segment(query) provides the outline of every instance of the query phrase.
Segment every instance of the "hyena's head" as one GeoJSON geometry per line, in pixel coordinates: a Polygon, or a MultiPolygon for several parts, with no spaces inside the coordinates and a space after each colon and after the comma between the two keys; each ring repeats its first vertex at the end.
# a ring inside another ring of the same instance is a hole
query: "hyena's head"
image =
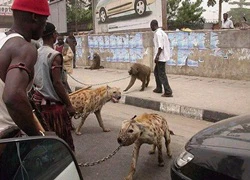
{"type": "Polygon", "coordinates": [[[107,93],[111,101],[115,103],[119,102],[120,98],[121,98],[121,94],[120,89],[115,87],[111,87],[107,86],[107,93]]]}
{"type": "Polygon", "coordinates": [[[118,136],[117,140],[120,145],[124,146],[128,146],[132,144],[139,138],[142,133],[142,126],[135,121],[134,119],[136,116],[129,120],[125,120],[122,122],[122,126],[118,135],[118,136]]]}

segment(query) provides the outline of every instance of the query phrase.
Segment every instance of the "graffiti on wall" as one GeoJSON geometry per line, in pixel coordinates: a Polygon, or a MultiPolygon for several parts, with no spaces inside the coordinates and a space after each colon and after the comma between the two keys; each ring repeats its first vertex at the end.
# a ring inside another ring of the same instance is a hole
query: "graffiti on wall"
{"type": "Polygon", "coordinates": [[[138,34],[131,34],[104,36],[88,36],[88,44],[90,56],[92,57],[94,52],[98,51],[101,53],[107,54],[106,59],[102,58],[102,60],[106,60],[108,62],[135,62],[138,60],[143,58],[143,54],[144,50],[143,45],[142,34],[140,33],[136,33],[138,34]]]}
{"type": "MultiPolygon", "coordinates": [[[[111,54],[105,58],[102,58],[103,61],[112,62],[129,62],[133,63],[138,60],[143,58],[144,50],[143,44],[142,33],[136,33],[138,34],[109,35],[111,36],[105,35],[88,36],[88,46],[90,55],[92,58],[94,51],[99,51],[100,53],[111,54]]],[[[171,52],[171,59],[167,61],[167,65],[173,65],[182,66],[187,65],[192,67],[197,67],[199,62],[202,62],[201,58],[197,60],[193,60],[189,57],[192,55],[194,49],[202,50],[206,49],[205,44],[205,33],[195,33],[176,32],[168,34],[170,40],[171,52]]]]}
{"type": "Polygon", "coordinates": [[[77,44],[76,49],[76,59],[82,59],[83,55],[84,51],[83,53],[83,41],[82,43],[83,40],[81,36],[77,36],[79,37],[76,37],[77,44]]]}
{"type": "MultiPolygon", "coordinates": [[[[226,59],[233,54],[233,51],[228,49],[227,50],[219,48],[219,36],[218,32],[185,32],[181,31],[179,32],[169,32],[168,35],[170,42],[171,49],[171,53],[170,60],[167,61],[167,65],[172,66],[181,66],[198,67],[200,63],[204,63],[205,54],[215,57],[226,59]]],[[[144,54],[148,54],[144,51],[148,51],[143,47],[143,40],[142,33],[135,33],[137,34],[104,35],[100,35],[88,36],[88,46],[91,57],[95,51],[105,55],[102,59],[103,61],[112,62],[127,62],[134,63],[142,59],[144,54]]]]}
{"type": "Polygon", "coordinates": [[[205,44],[205,33],[181,32],[174,32],[172,33],[168,33],[171,49],[171,56],[170,60],[167,61],[167,65],[174,66],[183,66],[185,65],[193,67],[198,67],[198,63],[202,61],[201,59],[197,60],[191,59],[190,57],[192,54],[194,49],[202,50],[206,49],[205,44]]]}

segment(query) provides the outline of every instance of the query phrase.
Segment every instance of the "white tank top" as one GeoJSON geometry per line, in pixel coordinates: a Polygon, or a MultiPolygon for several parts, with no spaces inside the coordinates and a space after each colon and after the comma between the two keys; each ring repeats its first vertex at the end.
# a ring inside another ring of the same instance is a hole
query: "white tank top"
{"type": "MultiPolygon", "coordinates": [[[[0,132],[6,129],[10,126],[16,125],[15,124],[14,122],[11,118],[7,110],[5,103],[3,101],[2,97],[5,84],[0,78],[0,132]]],[[[4,33],[0,33],[0,50],[4,44],[11,38],[15,37],[19,37],[23,38],[24,37],[19,34],[15,33],[8,35],[7,35],[4,33]]]]}

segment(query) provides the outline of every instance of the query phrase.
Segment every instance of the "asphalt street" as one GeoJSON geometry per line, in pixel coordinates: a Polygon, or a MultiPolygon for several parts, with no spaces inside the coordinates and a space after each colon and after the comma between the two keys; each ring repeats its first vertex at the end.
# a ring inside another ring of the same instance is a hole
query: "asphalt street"
{"type": "MultiPolygon", "coordinates": [[[[102,132],[102,130],[99,126],[95,116],[92,114],[88,117],[81,131],[83,133],[80,137],[73,133],[73,136],[76,148],[76,157],[78,162],[87,163],[91,163],[106,157],[114,151],[119,145],[117,142],[117,136],[123,120],[131,119],[134,115],[138,115],[146,112],[150,113],[151,112],[157,113],[165,117],[168,121],[170,129],[173,130],[176,135],[172,136],[171,148],[173,156],[171,159],[168,158],[165,147],[163,146],[165,165],[164,167],[158,167],[157,162],[157,153],[153,155],[149,155],[148,152],[151,148],[151,146],[146,144],[142,145],[137,165],[137,169],[133,179],[138,180],[151,180],[170,179],[170,166],[173,160],[183,149],[185,144],[190,137],[200,130],[206,127],[212,123],[201,120],[197,120],[177,115],[173,115],[162,112],[136,107],[120,103],[114,103],[110,102],[103,106],[102,115],[105,126],[111,128],[111,132],[102,132]]],[[[88,167],[80,167],[82,173],[85,180],[121,180],[126,176],[129,171],[130,165],[132,158],[132,151],[133,145],[127,147],[123,147],[110,159],[94,166],[88,167]]],[[[76,120],[72,120],[75,126],[80,122],[80,118],[76,120]]]]}
{"type": "MultiPolygon", "coordinates": [[[[69,83],[73,90],[90,85],[94,88],[107,85],[121,88],[122,96],[120,103],[116,104],[110,102],[105,105],[102,112],[102,116],[106,127],[110,128],[111,132],[104,133],[98,124],[94,115],[92,114],[88,117],[81,131],[83,136],[78,136],[73,133],[76,149],[76,157],[78,161],[84,163],[89,162],[91,163],[108,156],[118,147],[117,136],[123,120],[131,119],[134,115],[138,115],[147,112],[154,112],[163,115],[168,121],[170,128],[176,135],[172,136],[171,148],[173,156],[170,160],[164,153],[165,167],[158,167],[157,162],[157,153],[153,155],[147,154],[151,147],[148,145],[142,145],[134,178],[136,180],[155,180],[170,179],[170,167],[172,162],[182,151],[188,139],[200,130],[213,123],[208,121],[216,122],[231,116],[249,113],[250,103],[250,81],[227,80],[223,79],[196,77],[177,75],[168,75],[169,81],[174,93],[174,98],[162,98],[160,94],[156,94],[151,91],[155,88],[154,78],[152,74],[149,86],[142,92],[140,91],[141,82],[137,80],[132,88],[127,92],[123,92],[129,83],[129,79],[127,70],[110,69],[92,70],[87,70],[82,67],[77,67],[68,79],[69,83]]],[[[121,180],[128,174],[132,157],[132,151],[133,145],[126,147],[122,147],[111,159],[91,167],[80,167],[85,180],[121,180]]],[[[76,126],[81,121],[78,119],[73,121],[76,126]]],[[[164,146],[163,152],[166,151],[164,146]]]]}

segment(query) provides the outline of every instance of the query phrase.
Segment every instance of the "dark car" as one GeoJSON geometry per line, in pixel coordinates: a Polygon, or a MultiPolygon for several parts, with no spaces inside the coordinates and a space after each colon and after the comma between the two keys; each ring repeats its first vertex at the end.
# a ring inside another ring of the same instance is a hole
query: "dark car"
{"type": "Polygon", "coordinates": [[[216,123],[209,127],[199,132],[190,139],[185,146],[185,151],[178,157],[174,160],[171,169],[171,178],[174,180],[180,180],[178,179],[188,180],[192,179],[193,180],[229,180],[233,179],[250,180],[250,115],[244,115],[227,119],[220,122],[216,123]]]}

